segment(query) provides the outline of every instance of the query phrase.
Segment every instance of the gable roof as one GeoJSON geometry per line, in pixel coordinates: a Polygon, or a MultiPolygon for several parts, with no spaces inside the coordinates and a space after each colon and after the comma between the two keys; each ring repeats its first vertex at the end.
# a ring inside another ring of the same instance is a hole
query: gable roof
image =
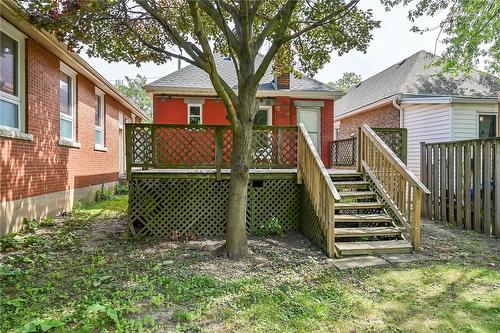
{"type": "MultiPolygon", "coordinates": [[[[176,90],[180,92],[203,91],[215,93],[211,82],[207,73],[201,69],[193,65],[189,65],[144,86],[147,92],[159,92],[176,90]]],[[[299,78],[291,74],[290,77],[290,88],[287,92],[318,92],[336,97],[342,95],[341,91],[334,90],[322,82],[306,76],[299,78]]],[[[236,90],[238,86],[238,79],[231,59],[217,54],[214,58],[218,73],[229,86],[236,90]]],[[[258,90],[263,94],[266,92],[283,91],[277,89],[274,76],[270,67],[260,81],[258,90]]],[[[261,63],[263,56],[259,54],[256,59],[256,67],[261,63]]]]}
{"type": "Polygon", "coordinates": [[[343,97],[335,102],[335,116],[343,115],[362,107],[398,94],[425,97],[449,96],[454,97],[481,98],[496,98],[500,85],[497,77],[476,71],[467,76],[461,75],[453,76],[441,73],[439,68],[431,64],[439,57],[425,51],[419,51],[411,56],[367,79],[348,91],[343,97]]]}

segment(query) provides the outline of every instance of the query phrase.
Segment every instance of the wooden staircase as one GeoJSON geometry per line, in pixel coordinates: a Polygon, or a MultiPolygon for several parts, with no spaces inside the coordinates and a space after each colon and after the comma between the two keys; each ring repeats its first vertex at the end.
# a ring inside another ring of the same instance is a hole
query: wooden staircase
{"type": "Polygon", "coordinates": [[[349,172],[347,173],[338,173],[331,175],[333,183],[338,190],[341,199],[335,206],[335,249],[339,256],[367,254],[402,253],[408,253],[412,251],[412,244],[404,238],[402,227],[398,226],[393,218],[387,214],[386,206],[378,198],[376,193],[371,190],[368,182],[364,179],[362,174],[357,172],[349,172]]]}

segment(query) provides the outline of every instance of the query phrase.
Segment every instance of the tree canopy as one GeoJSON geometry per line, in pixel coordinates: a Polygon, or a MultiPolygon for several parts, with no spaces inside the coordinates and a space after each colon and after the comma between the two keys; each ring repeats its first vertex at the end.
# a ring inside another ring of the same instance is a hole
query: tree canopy
{"type": "Polygon", "coordinates": [[[150,98],[147,94],[143,87],[146,85],[147,81],[146,77],[139,74],[137,74],[135,78],[131,78],[127,76],[125,76],[126,83],[118,82],[116,85],[119,91],[131,100],[140,108],[145,112],[148,117],[152,120],[152,115],[153,107],[152,102],[150,98]]]}
{"type": "Polygon", "coordinates": [[[353,72],[344,72],[341,78],[333,82],[328,82],[328,85],[334,89],[336,89],[345,92],[359,84],[362,80],[362,79],[361,75],[359,75],[353,72]]]}
{"type": "Polygon", "coordinates": [[[436,27],[421,27],[416,25],[411,29],[418,33],[424,33],[436,29],[440,30],[439,37],[443,36],[442,42],[447,46],[437,64],[442,66],[443,71],[452,73],[469,72],[476,67],[483,61],[488,72],[500,77],[500,0],[458,0],[454,1],[444,0],[381,0],[388,10],[397,5],[412,6],[408,13],[408,19],[414,23],[423,16],[436,16],[443,12],[447,13],[445,17],[436,27]]]}

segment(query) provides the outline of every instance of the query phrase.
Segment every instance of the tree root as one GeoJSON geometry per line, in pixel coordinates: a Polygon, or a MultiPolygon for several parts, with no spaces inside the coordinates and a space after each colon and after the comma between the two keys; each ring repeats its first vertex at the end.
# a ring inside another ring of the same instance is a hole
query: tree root
{"type": "Polygon", "coordinates": [[[247,257],[250,253],[250,252],[247,247],[243,250],[231,250],[227,248],[226,243],[218,248],[212,251],[213,256],[216,257],[220,258],[237,259],[247,257]]]}

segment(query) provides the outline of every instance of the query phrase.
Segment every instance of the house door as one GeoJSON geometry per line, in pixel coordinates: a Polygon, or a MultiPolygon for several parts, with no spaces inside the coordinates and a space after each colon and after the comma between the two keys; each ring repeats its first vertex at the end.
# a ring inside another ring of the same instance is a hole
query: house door
{"type": "Polygon", "coordinates": [[[300,107],[298,110],[298,119],[299,123],[303,123],[315,146],[319,154],[320,152],[320,144],[319,140],[320,136],[320,108],[307,107],[307,108],[300,107]]]}

